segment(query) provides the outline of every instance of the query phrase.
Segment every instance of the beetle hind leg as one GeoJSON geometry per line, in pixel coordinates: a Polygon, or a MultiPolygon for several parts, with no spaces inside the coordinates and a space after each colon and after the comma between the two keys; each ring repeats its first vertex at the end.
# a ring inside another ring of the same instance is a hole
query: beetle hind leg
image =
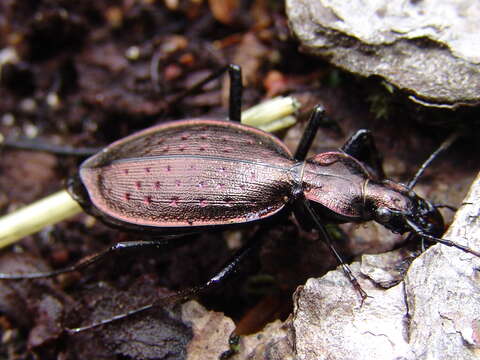
{"type": "MultiPolygon", "coordinates": [[[[161,298],[153,302],[140,307],[117,315],[100,321],[76,328],[65,329],[69,334],[74,334],[102,326],[132,316],[132,315],[147,311],[156,307],[170,305],[186,300],[195,296],[202,292],[222,284],[227,279],[234,274],[242,262],[247,258],[258,248],[261,243],[258,239],[262,237],[259,234],[259,230],[252,237],[241,249],[237,251],[229,261],[217,272],[206,281],[199,285],[179,291],[173,295],[161,298]]],[[[264,228],[260,230],[263,232],[264,228]]]]}
{"type": "Polygon", "coordinates": [[[151,241],[135,241],[121,242],[99,252],[86,257],[74,264],[70,266],[60,269],[47,272],[30,273],[22,274],[16,274],[0,273],[0,279],[7,280],[12,280],[35,279],[53,277],[62,274],[77,271],[98,262],[106,257],[123,250],[138,249],[148,247],[154,247],[156,248],[164,246],[163,242],[153,240],[151,241]]]}

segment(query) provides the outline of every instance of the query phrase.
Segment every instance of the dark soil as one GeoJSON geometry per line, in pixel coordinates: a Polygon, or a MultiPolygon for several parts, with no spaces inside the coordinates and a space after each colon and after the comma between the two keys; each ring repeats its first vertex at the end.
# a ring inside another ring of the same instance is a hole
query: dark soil
{"type": "MultiPolygon", "coordinates": [[[[389,176],[406,182],[421,163],[449,133],[459,126],[468,125],[479,113],[475,108],[456,111],[422,109],[398,92],[390,93],[379,79],[361,79],[331,67],[327,62],[301,53],[291,35],[281,2],[262,0],[171,1],[137,0],[118,2],[103,0],[89,1],[35,0],[17,1],[0,1],[0,54],[15,53],[18,58],[0,64],[0,132],[7,139],[30,138],[37,142],[78,147],[101,147],[134,131],[166,120],[203,116],[226,117],[227,87],[224,80],[211,82],[200,92],[172,105],[173,99],[213,71],[228,63],[242,65],[244,82],[244,109],[276,95],[294,95],[302,104],[298,125],[283,135],[288,146],[294,149],[311,106],[321,102],[339,125],[319,133],[313,151],[337,147],[356,129],[366,127],[373,130],[389,176]]],[[[110,358],[143,358],[180,359],[185,357],[186,345],[192,334],[187,324],[183,324],[177,311],[157,310],[74,336],[65,335],[62,328],[88,324],[139,306],[162,294],[197,284],[206,279],[227,260],[231,251],[224,240],[239,233],[193,235],[170,249],[153,254],[138,252],[118,255],[82,272],[47,280],[0,282],[0,358],[19,359],[39,357],[43,359],[110,358]]],[[[252,259],[231,282],[200,299],[207,308],[225,312],[239,322],[266,296],[275,298],[271,318],[285,318],[291,310],[290,296],[294,288],[311,276],[318,276],[334,265],[309,234],[299,231],[295,221],[291,222],[268,233],[260,259],[252,259]]],[[[29,272],[65,266],[116,242],[140,238],[111,229],[82,215],[31,236],[0,254],[0,272],[29,272]]],[[[74,174],[81,158],[4,148],[0,160],[0,212],[6,213],[60,189],[68,176],[74,174]]],[[[471,134],[465,137],[427,171],[418,188],[428,198],[458,206],[478,166],[479,141],[471,134]]],[[[257,331],[259,324],[245,325],[242,332],[257,331]]],[[[246,230],[241,238],[247,238],[251,230],[246,230]]]]}

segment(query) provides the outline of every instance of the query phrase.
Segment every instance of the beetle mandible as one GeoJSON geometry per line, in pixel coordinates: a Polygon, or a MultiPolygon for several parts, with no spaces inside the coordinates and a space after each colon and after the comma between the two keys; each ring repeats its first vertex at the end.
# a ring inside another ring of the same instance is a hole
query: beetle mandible
{"type": "MultiPolygon", "coordinates": [[[[410,232],[422,238],[439,242],[479,256],[479,252],[440,237],[444,229],[443,218],[435,205],[417,195],[412,189],[426,165],[422,167],[408,186],[385,179],[380,160],[370,131],[363,129],[358,131],[337,151],[326,152],[307,158],[307,154],[325,114],[322,106],[315,106],[294,155],[276,136],[240,123],[242,85],[240,67],[231,64],[221,71],[228,70],[231,78],[230,93],[229,121],[212,119],[191,119],[169,122],[144,130],[117,141],[83,162],[76,177],[71,180],[69,190],[86,211],[112,226],[162,237],[249,224],[272,219],[293,211],[299,223],[308,228],[315,228],[342,265],[345,272],[361,295],[365,295],[335,249],[324,226],[326,222],[335,223],[376,221],[396,233],[410,232]]],[[[118,249],[159,246],[158,240],[121,242],[101,253],[68,268],[50,272],[21,275],[0,274],[2,279],[19,279],[45,277],[79,269],[118,249]]],[[[179,292],[168,301],[193,295],[226,279],[257,244],[254,240],[247,242],[222,269],[201,286],[179,292]]],[[[156,302],[95,324],[70,330],[77,332],[107,323],[166,302],[161,300],[156,302]]]]}

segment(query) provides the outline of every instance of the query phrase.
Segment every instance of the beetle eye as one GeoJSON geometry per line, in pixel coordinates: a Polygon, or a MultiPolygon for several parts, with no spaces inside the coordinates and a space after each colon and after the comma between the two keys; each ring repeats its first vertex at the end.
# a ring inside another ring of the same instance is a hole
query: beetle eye
{"type": "Polygon", "coordinates": [[[380,207],[375,210],[375,215],[376,221],[380,222],[381,223],[386,223],[390,221],[392,217],[392,213],[388,208],[380,207]]]}

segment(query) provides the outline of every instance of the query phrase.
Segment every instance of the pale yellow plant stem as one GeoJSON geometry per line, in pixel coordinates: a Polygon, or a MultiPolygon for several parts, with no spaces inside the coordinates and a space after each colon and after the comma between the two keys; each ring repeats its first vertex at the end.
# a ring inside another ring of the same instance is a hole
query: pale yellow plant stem
{"type": "MultiPolygon", "coordinates": [[[[45,227],[56,223],[80,213],[82,209],[66,190],[62,190],[0,218],[0,249],[12,244],[24,237],[37,232],[45,227]]],[[[292,115],[298,110],[298,103],[293,97],[279,97],[267,101],[242,112],[242,123],[260,128],[266,131],[277,131],[289,127],[295,123],[295,119],[292,115]]]]}

